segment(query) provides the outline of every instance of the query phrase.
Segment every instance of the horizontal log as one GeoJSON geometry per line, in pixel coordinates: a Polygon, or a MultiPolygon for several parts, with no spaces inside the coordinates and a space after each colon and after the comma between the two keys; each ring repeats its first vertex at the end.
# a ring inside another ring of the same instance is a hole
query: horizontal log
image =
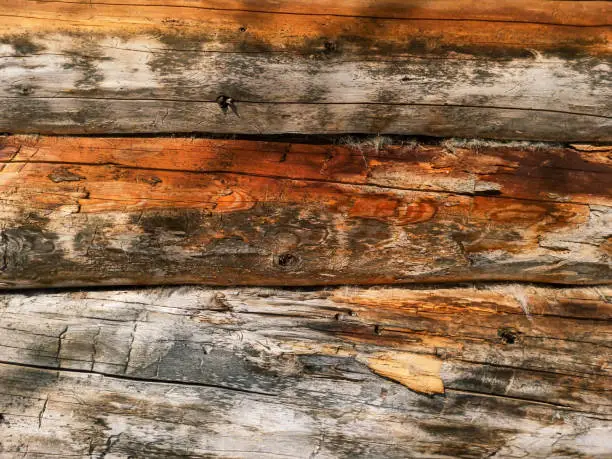
{"type": "MultiPolygon", "coordinates": [[[[8,7],[23,12],[28,5],[31,15],[22,19],[28,24],[49,12],[59,12],[60,18],[70,20],[68,26],[78,20],[88,21],[93,29],[95,23],[91,14],[87,15],[83,5],[96,9],[112,5],[114,14],[103,16],[104,21],[114,20],[126,28],[134,24],[126,20],[126,16],[137,21],[137,25],[152,22],[152,15],[138,16],[134,11],[172,11],[183,19],[195,22],[194,14],[206,15],[208,10],[217,13],[230,12],[237,16],[249,16],[253,13],[269,13],[266,20],[275,20],[274,15],[284,16],[289,15],[331,16],[384,19],[493,21],[504,22],[596,27],[609,25],[608,15],[611,7],[606,1],[591,1],[587,2],[576,0],[508,0],[501,6],[494,0],[469,1],[463,0],[433,0],[408,4],[402,0],[387,0],[374,3],[362,0],[346,0],[342,2],[332,3],[322,0],[258,0],[255,4],[239,0],[208,0],[195,4],[190,0],[166,0],[162,1],[134,0],[111,4],[94,0],[68,0],[61,2],[68,5],[61,9],[44,3],[55,3],[51,1],[38,2],[3,0],[8,7]]],[[[219,27],[226,27],[220,20],[219,27]]]]}
{"type": "Polygon", "coordinates": [[[0,142],[0,213],[3,223],[0,241],[0,283],[9,288],[52,286],[194,283],[225,285],[307,285],[484,280],[517,280],[574,284],[610,283],[611,269],[612,171],[609,148],[580,145],[573,147],[450,141],[440,145],[409,143],[395,146],[380,137],[346,145],[313,145],[277,142],[195,139],[135,138],[7,137],[0,142]]]}
{"type": "Polygon", "coordinates": [[[518,456],[579,458],[609,456],[612,427],[611,368],[609,347],[612,291],[609,287],[560,289],[517,285],[492,285],[476,288],[468,285],[450,288],[341,288],[324,290],[212,289],[189,287],[166,289],[19,294],[0,296],[2,319],[0,338],[0,454],[10,457],[20,454],[30,457],[279,457],[501,458],[518,456]]]}
{"type": "Polygon", "coordinates": [[[504,2],[438,1],[408,6],[396,1],[373,4],[358,0],[337,7],[326,2],[258,2],[256,6],[239,2],[207,2],[203,5],[182,1],[156,3],[133,1],[121,5],[98,2],[35,2],[23,0],[0,0],[0,7],[10,14],[0,14],[0,98],[9,109],[0,112],[0,131],[57,133],[202,132],[235,133],[379,133],[568,141],[612,141],[609,23],[612,10],[609,2],[504,2]]]}

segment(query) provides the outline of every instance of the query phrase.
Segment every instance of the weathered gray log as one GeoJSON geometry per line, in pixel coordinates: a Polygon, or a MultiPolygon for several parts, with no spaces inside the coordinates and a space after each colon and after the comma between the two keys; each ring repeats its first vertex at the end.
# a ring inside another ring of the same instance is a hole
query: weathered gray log
{"type": "Polygon", "coordinates": [[[499,285],[486,287],[373,289],[342,288],[318,291],[181,288],[144,290],[17,294],[0,296],[0,456],[5,457],[272,457],[329,458],[347,457],[506,458],[510,457],[607,458],[612,452],[612,413],[610,351],[611,288],[558,289],[516,285],[499,285]]]}
{"type": "Polygon", "coordinates": [[[210,132],[233,133],[383,133],[570,141],[612,141],[612,88],[609,20],[612,10],[607,2],[530,2],[518,0],[500,5],[490,2],[429,2],[425,5],[400,5],[395,2],[356,1],[345,5],[332,5],[326,0],[312,3],[276,2],[272,5],[234,2],[232,7],[212,2],[199,3],[172,1],[157,5],[131,0],[124,4],[89,2],[33,2],[21,0],[2,0],[0,20],[0,99],[0,131],[58,133],[210,132]]]}

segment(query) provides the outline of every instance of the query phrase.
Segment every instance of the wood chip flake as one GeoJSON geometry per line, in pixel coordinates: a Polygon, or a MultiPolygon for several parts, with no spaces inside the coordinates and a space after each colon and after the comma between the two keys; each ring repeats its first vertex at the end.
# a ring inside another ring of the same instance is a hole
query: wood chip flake
{"type": "Polygon", "coordinates": [[[440,394],[444,393],[444,386],[440,374],[442,363],[440,359],[430,356],[425,355],[401,352],[389,352],[376,354],[368,357],[366,362],[368,367],[375,373],[379,375],[393,380],[403,385],[416,392],[428,394],[440,394]]]}

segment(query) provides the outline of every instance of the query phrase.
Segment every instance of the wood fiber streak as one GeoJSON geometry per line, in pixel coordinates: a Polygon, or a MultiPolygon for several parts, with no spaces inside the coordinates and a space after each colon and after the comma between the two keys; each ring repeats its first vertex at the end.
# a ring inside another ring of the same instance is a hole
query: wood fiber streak
{"type": "Polygon", "coordinates": [[[8,109],[0,111],[0,131],[18,133],[103,133],[204,132],[252,134],[295,133],[379,133],[566,141],[612,141],[611,101],[610,2],[503,2],[441,1],[412,3],[355,1],[344,4],[293,2],[91,2],[0,0],[0,102],[8,109]],[[215,103],[222,96],[233,99],[231,109],[215,103]]]}
{"type": "Polygon", "coordinates": [[[580,145],[565,148],[521,143],[507,144],[450,141],[439,145],[386,145],[385,137],[346,145],[311,145],[277,142],[192,139],[136,138],[69,138],[6,136],[0,142],[0,180],[2,228],[0,232],[0,281],[4,287],[19,287],[196,283],[223,285],[321,285],[483,280],[506,280],[584,284],[611,282],[612,226],[610,148],[580,145]]]}
{"type": "Polygon", "coordinates": [[[536,457],[603,458],[611,453],[612,401],[610,394],[610,327],[612,291],[607,287],[558,289],[515,284],[445,288],[343,288],[308,291],[245,288],[213,289],[190,287],[143,290],[16,294],[1,296],[0,371],[0,455],[7,457],[248,457],[347,458],[351,457],[432,458],[536,457]]]}

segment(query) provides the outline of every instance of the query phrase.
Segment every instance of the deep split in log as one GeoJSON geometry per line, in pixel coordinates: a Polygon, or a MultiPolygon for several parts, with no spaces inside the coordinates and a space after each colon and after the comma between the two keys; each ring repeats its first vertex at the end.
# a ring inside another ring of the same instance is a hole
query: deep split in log
{"type": "Polygon", "coordinates": [[[1,296],[0,371],[1,452],[6,455],[44,457],[49,451],[66,457],[312,457],[466,457],[607,457],[612,429],[610,414],[610,327],[612,290],[608,287],[554,288],[515,285],[465,286],[460,287],[342,288],[325,290],[217,289],[190,287],[167,289],[14,294],[1,296]]]}
{"type": "Polygon", "coordinates": [[[385,2],[275,1],[196,2],[176,0],[159,3],[130,0],[125,3],[86,1],[50,1],[0,0],[0,34],[0,132],[68,133],[203,132],[264,134],[277,133],[380,133],[567,141],[612,141],[611,101],[610,2],[550,1],[471,1],[385,2]],[[235,101],[230,110],[223,103],[228,97],[235,101]]]}
{"type": "Polygon", "coordinates": [[[224,140],[143,138],[57,138],[8,136],[0,141],[1,168],[0,177],[2,227],[0,283],[5,287],[200,283],[222,285],[328,285],[482,280],[529,281],[575,284],[609,283],[611,279],[612,171],[609,148],[555,147],[478,143],[466,144],[382,146],[375,142],[346,146],[224,140]]]}

